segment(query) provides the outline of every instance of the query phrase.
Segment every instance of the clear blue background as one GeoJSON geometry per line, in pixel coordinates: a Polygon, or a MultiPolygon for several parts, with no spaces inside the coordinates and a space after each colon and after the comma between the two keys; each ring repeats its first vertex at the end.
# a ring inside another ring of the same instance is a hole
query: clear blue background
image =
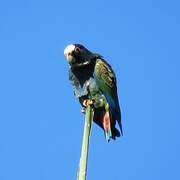
{"type": "Polygon", "coordinates": [[[102,130],[94,124],[92,129],[88,170],[88,180],[163,180],[180,180],[180,71],[180,22],[179,1],[155,0],[136,0],[117,1],[93,0],[89,1],[33,0],[7,0],[0,2],[0,180],[71,180],[76,179],[76,172],[80,154],[84,117],[81,113],[78,101],[74,98],[71,86],[68,80],[68,66],[63,54],[64,46],[75,42],[82,43],[94,52],[98,52],[104,56],[112,66],[118,78],[118,90],[122,111],[122,118],[125,137],[106,143],[102,130]]]}

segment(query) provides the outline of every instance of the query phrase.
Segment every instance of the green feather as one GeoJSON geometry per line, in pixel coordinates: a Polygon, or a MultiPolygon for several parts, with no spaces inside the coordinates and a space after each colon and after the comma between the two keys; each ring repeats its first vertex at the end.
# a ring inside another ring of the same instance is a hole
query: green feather
{"type": "Polygon", "coordinates": [[[116,78],[114,73],[111,67],[108,63],[101,59],[97,59],[96,61],[95,70],[95,74],[97,82],[99,86],[102,91],[107,93],[109,96],[115,100],[115,96],[114,96],[116,93],[116,78]]]}

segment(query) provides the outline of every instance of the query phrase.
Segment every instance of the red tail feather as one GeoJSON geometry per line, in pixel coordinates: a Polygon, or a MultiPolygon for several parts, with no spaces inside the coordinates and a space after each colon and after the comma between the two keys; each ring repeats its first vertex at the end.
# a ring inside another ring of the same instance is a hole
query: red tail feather
{"type": "Polygon", "coordinates": [[[103,119],[103,126],[105,131],[107,131],[111,129],[110,120],[110,116],[109,112],[106,112],[103,119]]]}

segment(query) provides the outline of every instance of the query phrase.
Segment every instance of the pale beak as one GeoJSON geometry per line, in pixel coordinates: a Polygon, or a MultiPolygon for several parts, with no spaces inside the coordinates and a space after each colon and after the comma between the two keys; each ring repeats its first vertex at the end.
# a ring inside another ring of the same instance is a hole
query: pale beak
{"type": "Polygon", "coordinates": [[[69,64],[72,65],[74,62],[75,64],[75,59],[73,55],[73,53],[68,53],[66,56],[66,58],[69,64]]]}

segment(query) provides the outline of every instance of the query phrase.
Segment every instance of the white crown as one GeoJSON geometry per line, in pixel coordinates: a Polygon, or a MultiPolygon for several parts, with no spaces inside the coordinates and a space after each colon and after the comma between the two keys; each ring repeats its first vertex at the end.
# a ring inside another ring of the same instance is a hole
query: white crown
{"type": "Polygon", "coordinates": [[[67,54],[71,52],[75,49],[75,45],[71,44],[67,46],[64,50],[64,55],[67,56],[67,54]]]}

